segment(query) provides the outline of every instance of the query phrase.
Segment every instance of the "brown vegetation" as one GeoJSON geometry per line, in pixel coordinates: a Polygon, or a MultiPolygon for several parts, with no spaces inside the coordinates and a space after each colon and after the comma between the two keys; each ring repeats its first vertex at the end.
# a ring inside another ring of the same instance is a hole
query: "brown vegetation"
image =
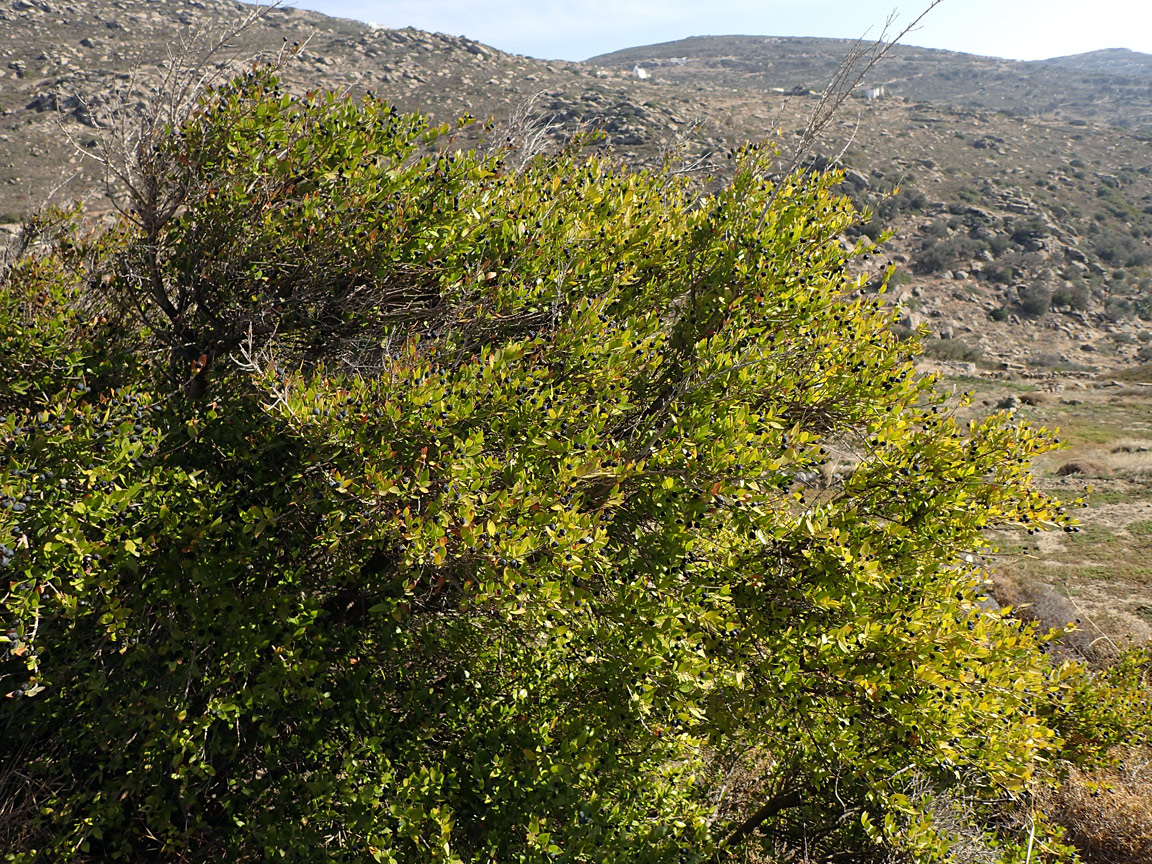
{"type": "Polygon", "coordinates": [[[1043,804],[1050,816],[1068,831],[1068,836],[1088,861],[1098,864],[1148,864],[1152,859],[1152,749],[1146,748],[1121,750],[1117,767],[1088,774],[1074,770],[1068,781],[1057,790],[1046,795],[1043,804]]]}

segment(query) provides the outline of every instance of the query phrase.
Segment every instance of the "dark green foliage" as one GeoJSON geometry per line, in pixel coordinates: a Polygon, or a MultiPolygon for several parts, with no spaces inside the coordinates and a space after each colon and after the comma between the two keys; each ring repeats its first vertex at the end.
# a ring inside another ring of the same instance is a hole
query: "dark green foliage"
{"type": "Polygon", "coordinates": [[[1091,301],[1091,294],[1086,284],[1082,281],[1075,281],[1052,290],[1051,305],[1070,308],[1074,310],[1085,310],[1089,308],[1091,301]]]}
{"type": "Polygon", "coordinates": [[[1126,298],[1120,297],[1111,297],[1106,300],[1105,305],[1104,313],[1107,318],[1113,321],[1120,321],[1125,319],[1131,317],[1134,311],[1134,306],[1132,302],[1126,298]]]}
{"type": "Polygon", "coordinates": [[[745,149],[733,183],[703,200],[668,175],[628,174],[569,153],[511,172],[497,156],[449,152],[448,133],[373,100],[283,96],[273,77],[255,73],[215,93],[152,153],[182,201],[163,221],[125,221],[90,235],[65,223],[7,273],[0,313],[6,376],[0,384],[0,514],[4,631],[0,842],[10,861],[705,862],[753,844],[806,846],[814,856],[945,858],[952,837],[930,824],[934,795],[972,801],[967,826],[1016,862],[1038,841],[1051,861],[1068,852],[1030,807],[1029,788],[1072,764],[1090,764],[1131,728],[1120,699],[1099,701],[1087,670],[1047,662],[1039,633],[979,604],[987,576],[973,556],[989,526],[1068,527],[1065,512],[1031,488],[1028,460],[1053,446],[1047,435],[996,417],[961,428],[889,330],[890,315],[849,276],[838,237],[857,217],[826,176],[761,180],[768,157],[745,149]]]}
{"type": "Polygon", "coordinates": [[[898,185],[891,193],[880,198],[875,205],[875,212],[882,221],[890,222],[898,215],[920,212],[928,202],[924,193],[913,185],[898,185]]]}
{"type": "Polygon", "coordinates": [[[1103,230],[1093,235],[1091,243],[1094,252],[1104,263],[1126,268],[1137,268],[1146,266],[1152,263],[1152,250],[1129,233],[1110,230],[1103,230]]]}
{"type": "Polygon", "coordinates": [[[1133,308],[1138,316],[1143,320],[1152,320],[1152,292],[1147,291],[1143,291],[1132,300],[1133,308]]]}
{"type": "Polygon", "coordinates": [[[940,240],[948,236],[949,231],[947,222],[942,219],[937,219],[925,226],[922,232],[924,236],[933,240],[940,240]]]}
{"type": "Polygon", "coordinates": [[[986,279],[995,283],[1006,285],[1027,277],[1029,271],[1037,265],[1037,256],[1014,251],[1010,251],[993,261],[986,264],[983,269],[983,273],[986,279]]]}
{"type": "Polygon", "coordinates": [[[1038,215],[1032,215],[1018,221],[1009,226],[1011,241],[1020,246],[1026,246],[1049,236],[1051,231],[1044,218],[1038,215]]]}
{"type": "Polygon", "coordinates": [[[977,345],[971,345],[959,340],[949,339],[932,339],[925,344],[925,354],[940,359],[967,362],[978,362],[983,356],[983,349],[977,345]]]}
{"type": "Polygon", "coordinates": [[[916,266],[919,273],[928,274],[939,272],[968,263],[980,253],[981,248],[978,242],[964,234],[956,234],[930,243],[916,256],[916,266]]]}
{"type": "Polygon", "coordinates": [[[1052,301],[1052,290],[1042,284],[1032,284],[1030,285],[1022,286],[1018,292],[1020,309],[1023,314],[1032,317],[1039,317],[1045,314],[1050,310],[1052,301]]]}

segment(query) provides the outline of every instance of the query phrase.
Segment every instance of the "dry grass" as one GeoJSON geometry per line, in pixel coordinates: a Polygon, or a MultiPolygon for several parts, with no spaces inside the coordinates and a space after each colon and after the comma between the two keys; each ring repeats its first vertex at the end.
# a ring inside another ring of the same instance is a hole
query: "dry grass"
{"type": "Polygon", "coordinates": [[[1067,830],[1069,840],[1074,843],[1089,864],[1149,864],[1152,860],[1152,748],[1144,747],[1121,751],[1121,761],[1117,767],[1088,774],[1075,771],[1064,785],[1048,795],[1044,808],[1052,819],[1067,830]]]}
{"type": "Polygon", "coordinates": [[[1113,377],[1120,381],[1139,382],[1152,382],[1152,363],[1147,363],[1137,366],[1128,368],[1114,374],[1113,377]]]}

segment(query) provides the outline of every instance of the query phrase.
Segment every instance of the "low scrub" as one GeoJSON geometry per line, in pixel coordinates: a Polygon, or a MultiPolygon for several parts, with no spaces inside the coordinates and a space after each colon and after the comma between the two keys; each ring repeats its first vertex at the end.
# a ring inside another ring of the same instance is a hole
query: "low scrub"
{"type": "Polygon", "coordinates": [[[979,346],[966,343],[960,340],[948,339],[933,339],[925,343],[925,353],[929,356],[938,359],[965,362],[978,362],[983,359],[983,349],[979,346]]]}
{"type": "Polygon", "coordinates": [[[733,181],[705,198],[674,175],[629,172],[574,151],[530,159],[452,150],[451,133],[372,98],[286,94],[273,73],[256,69],[205,96],[179,128],[165,127],[127,151],[136,197],[115,225],[59,213],[27,227],[36,240],[0,272],[0,568],[0,681],[0,852],[8,862],[608,862],[698,864],[801,848],[815,860],[957,861],[969,846],[933,818],[937,801],[965,802],[952,816],[1006,861],[1073,861],[1055,830],[1026,819],[1036,787],[1101,762],[1115,743],[1143,734],[1120,685],[1079,663],[1052,664],[1037,628],[982,604],[988,528],[1074,529],[1069,513],[1033,487],[1028,464],[1056,442],[1001,413],[963,426],[954,419],[949,393],[915,371],[916,338],[898,342],[882,299],[859,294],[840,236],[859,217],[823,174],[770,178],[771,153],[742,149],[733,181]]]}
{"type": "Polygon", "coordinates": [[[1116,751],[1117,766],[1090,774],[1076,770],[1059,789],[1045,796],[1045,807],[1055,822],[1066,830],[1068,838],[1090,864],[1148,864],[1152,857],[1152,752],[1147,747],[1116,751]]]}

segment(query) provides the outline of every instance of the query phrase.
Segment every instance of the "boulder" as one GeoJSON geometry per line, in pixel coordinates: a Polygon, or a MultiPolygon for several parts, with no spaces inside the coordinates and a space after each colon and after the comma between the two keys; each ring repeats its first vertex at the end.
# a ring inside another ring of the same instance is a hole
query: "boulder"
{"type": "Polygon", "coordinates": [[[1106,467],[1096,461],[1085,459],[1068,461],[1056,469],[1055,475],[1063,477],[1076,475],[1085,476],[1106,477],[1110,473],[1106,467]]]}

